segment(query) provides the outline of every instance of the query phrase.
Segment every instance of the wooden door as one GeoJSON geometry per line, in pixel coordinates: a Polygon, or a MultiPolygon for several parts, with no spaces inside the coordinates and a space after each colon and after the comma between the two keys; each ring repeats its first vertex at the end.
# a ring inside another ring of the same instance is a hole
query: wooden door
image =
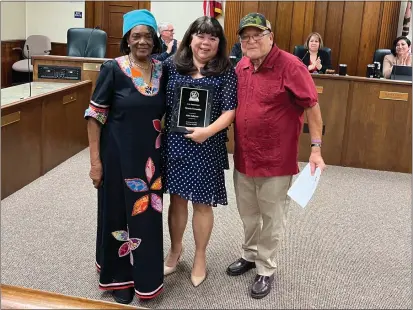
{"type": "Polygon", "coordinates": [[[150,10],[150,1],[86,1],[85,16],[86,23],[84,27],[91,28],[98,27],[106,32],[108,36],[106,55],[106,58],[114,58],[120,56],[120,44],[122,37],[123,15],[128,12],[137,9],[146,9],[150,10]]]}

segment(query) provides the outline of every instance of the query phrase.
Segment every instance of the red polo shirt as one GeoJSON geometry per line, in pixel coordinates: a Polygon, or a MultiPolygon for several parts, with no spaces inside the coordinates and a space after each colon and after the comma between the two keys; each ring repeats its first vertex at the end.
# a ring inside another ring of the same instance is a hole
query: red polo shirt
{"type": "Polygon", "coordinates": [[[235,127],[235,144],[234,159],[235,167],[238,171],[251,177],[268,177],[298,174],[298,144],[299,136],[302,130],[304,109],[316,105],[318,97],[314,82],[306,66],[295,56],[281,50],[275,45],[259,68],[256,72],[249,58],[243,57],[237,65],[236,72],[238,79],[238,105],[236,110],[235,127]]]}

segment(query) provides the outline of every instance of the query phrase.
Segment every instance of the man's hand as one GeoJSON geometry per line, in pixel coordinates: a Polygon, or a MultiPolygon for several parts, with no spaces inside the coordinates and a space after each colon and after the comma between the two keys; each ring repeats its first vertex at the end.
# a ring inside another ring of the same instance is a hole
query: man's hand
{"type": "Polygon", "coordinates": [[[188,134],[186,134],[185,137],[186,138],[192,139],[193,141],[198,143],[202,143],[206,140],[212,135],[208,128],[196,127],[188,127],[190,128],[185,128],[192,133],[188,134]]]}
{"type": "Polygon", "coordinates": [[[172,51],[172,49],[174,44],[174,40],[170,41],[167,45],[167,51],[166,51],[169,55],[172,51]]]}
{"type": "Polygon", "coordinates": [[[310,155],[309,159],[311,174],[313,176],[315,172],[316,168],[320,168],[320,169],[322,173],[326,166],[323,159],[321,155],[321,151],[319,147],[313,147],[313,149],[310,155]]]}

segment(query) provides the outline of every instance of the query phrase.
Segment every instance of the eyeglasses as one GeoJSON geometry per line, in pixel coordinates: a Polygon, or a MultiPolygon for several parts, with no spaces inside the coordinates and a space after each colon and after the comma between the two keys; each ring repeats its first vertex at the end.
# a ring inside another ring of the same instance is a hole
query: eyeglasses
{"type": "Polygon", "coordinates": [[[169,32],[174,33],[174,29],[170,29],[172,30],[162,30],[165,31],[169,32]]]}
{"type": "Polygon", "coordinates": [[[258,41],[262,39],[263,39],[263,37],[271,33],[267,31],[265,31],[259,34],[250,36],[246,35],[241,35],[240,37],[240,41],[243,42],[249,42],[249,41],[251,37],[254,41],[258,41]]]}

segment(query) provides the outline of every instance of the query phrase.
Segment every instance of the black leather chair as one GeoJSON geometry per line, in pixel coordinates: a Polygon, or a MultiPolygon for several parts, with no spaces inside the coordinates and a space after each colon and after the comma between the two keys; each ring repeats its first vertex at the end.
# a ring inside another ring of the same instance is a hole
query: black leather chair
{"type": "Polygon", "coordinates": [[[107,39],[107,35],[105,31],[95,28],[70,28],[67,32],[67,56],[80,57],[105,58],[106,53],[107,39]]]}
{"type": "MultiPolygon", "coordinates": [[[[304,55],[307,49],[302,45],[297,45],[299,46],[295,46],[294,49],[293,54],[296,56],[300,55],[304,55]]],[[[331,60],[331,48],[325,47],[321,48],[321,50],[323,50],[327,52],[331,60]]]]}
{"type": "Polygon", "coordinates": [[[381,74],[383,71],[383,65],[384,57],[389,54],[391,54],[391,50],[389,49],[377,49],[374,54],[373,59],[373,63],[376,62],[380,62],[381,74]]]}

